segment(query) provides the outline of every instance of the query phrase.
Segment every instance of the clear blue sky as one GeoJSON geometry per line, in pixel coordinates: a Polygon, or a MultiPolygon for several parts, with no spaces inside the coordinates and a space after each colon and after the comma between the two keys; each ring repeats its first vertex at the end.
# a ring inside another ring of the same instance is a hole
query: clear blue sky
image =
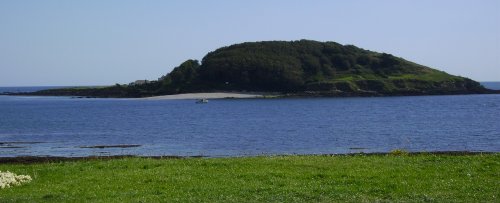
{"type": "Polygon", "coordinates": [[[386,52],[425,65],[480,81],[500,81],[500,0],[354,0],[350,1],[318,0],[313,1],[265,0],[240,1],[236,0],[177,0],[160,1],[94,0],[74,1],[56,0],[1,0],[0,5],[0,86],[65,85],[102,85],[131,82],[137,79],[156,79],[187,59],[201,59],[206,53],[222,46],[249,41],[310,39],[321,41],[334,41],[344,44],[353,44],[359,47],[380,52],[386,52]]]}

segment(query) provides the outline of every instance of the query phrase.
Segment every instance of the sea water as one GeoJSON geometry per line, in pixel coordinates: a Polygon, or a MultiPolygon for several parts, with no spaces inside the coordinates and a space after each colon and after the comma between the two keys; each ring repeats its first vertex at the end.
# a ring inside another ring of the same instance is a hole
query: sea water
{"type": "Polygon", "coordinates": [[[60,97],[0,96],[0,157],[25,156],[84,156],[131,155],[154,156],[235,156],[289,154],[330,154],[364,152],[388,152],[395,149],[402,149],[410,151],[478,151],[500,152],[500,95],[458,95],[454,96],[418,96],[396,97],[348,98],[253,99],[229,99],[211,100],[205,104],[198,104],[193,100],[98,99],[60,97]]]}

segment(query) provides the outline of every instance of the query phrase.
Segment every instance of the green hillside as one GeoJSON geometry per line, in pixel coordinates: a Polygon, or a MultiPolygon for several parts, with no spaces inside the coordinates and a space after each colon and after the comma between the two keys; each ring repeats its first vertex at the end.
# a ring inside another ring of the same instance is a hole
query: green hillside
{"type": "Polygon", "coordinates": [[[370,96],[395,95],[461,94],[488,93],[491,92],[476,82],[467,78],[451,75],[444,72],[408,61],[390,54],[373,52],[351,45],[343,45],[333,42],[320,42],[307,40],[291,41],[281,41],[250,42],[223,47],[209,53],[202,59],[201,63],[195,60],[187,60],[157,81],[136,85],[116,85],[111,87],[101,88],[47,90],[34,93],[44,95],[63,95],[109,97],[138,97],[195,92],[232,91],[245,91],[278,92],[294,95],[331,96],[370,96]]]}

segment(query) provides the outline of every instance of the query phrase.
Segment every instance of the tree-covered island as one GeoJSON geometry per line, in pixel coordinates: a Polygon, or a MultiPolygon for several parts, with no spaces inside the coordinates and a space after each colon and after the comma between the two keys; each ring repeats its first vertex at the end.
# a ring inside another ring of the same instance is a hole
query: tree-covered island
{"type": "Polygon", "coordinates": [[[184,93],[227,91],[268,92],[276,92],[292,96],[381,96],[414,95],[467,94],[495,93],[495,91],[486,89],[477,82],[467,78],[453,75],[405,60],[386,53],[379,53],[367,50],[351,45],[344,45],[334,42],[320,42],[308,40],[298,41],[271,41],[242,43],[220,48],[207,54],[200,62],[196,60],[188,60],[176,67],[169,73],[155,81],[128,84],[94,88],[75,88],[53,89],[21,94],[56,96],[120,97],[143,97],[184,93]]]}

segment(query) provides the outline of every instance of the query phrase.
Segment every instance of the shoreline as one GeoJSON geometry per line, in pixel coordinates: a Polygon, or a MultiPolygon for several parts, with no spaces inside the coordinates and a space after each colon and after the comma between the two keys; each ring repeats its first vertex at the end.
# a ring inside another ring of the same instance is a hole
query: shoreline
{"type": "Polygon", "coordinates": [[[142,98],[138,98],[138,99],[143,100],[169,100],[190,99],[238,99],[259,98],[263,98],[275,96],[280,96],[277,94],[264,93],[254,92],[212,92],[210,93],[189,93],[179,94],[167,95],[147,97],[142,98]]]}
{"type": "Polygon", "coordinates": [[[385,156],[389,155],[396,156],[404,156],[427,155],[440,155],[455,156],[495,154],[500,154],[500,152],[488,152],[466,151],[445,151],[423,152],[412,152],[402,151],[400,152],[377,152],[365,153],[361,152],[351,153],[327,154],[276,154],[247,156],[243,155],[239,156],[230,156],[214,157],[198,155],[200,156],[177,156],[173,155],[157,156],[120,155],[102,156],[87,156],[73,157],[51,156],[29,156],[7,157],[0,157],[0,164],[34,164],[41,163],[62,162],[81,161],[102,160],[100,161],[117,159],[132,158],[159,159],[179,159],[202,158],[213,158],[217,159],[236,158],[259,157],[276,157],[299,156],[374,156],[385,156]]]}
{"type": "Polygon", "coordinates": [[[382,93],[366,91],[364,92],[335,92],[311,91],[292,93],[264,92],[214,92],[192,93],[188,93],[165,95],[138,97],[125,97],[103,96],[88,96],[68,94],[38,94],[25,92],[21,93],[0,93],[0,96],[11,96],[34,97],[64,97],[92,99],[96,98],[103,99],[122,99],[145,100],[185,100],[208,99],[257,99],[280,98],[359,98],[382,97],[402,97],[425,96],[444,96],[467,95],[496,95],[500,94],[500,90],[489,90],[491,91],[478,93],[476,92],[449,92],[445,93],[429,92],[411,93],[407,92],[391,93],[382,93]]]}

